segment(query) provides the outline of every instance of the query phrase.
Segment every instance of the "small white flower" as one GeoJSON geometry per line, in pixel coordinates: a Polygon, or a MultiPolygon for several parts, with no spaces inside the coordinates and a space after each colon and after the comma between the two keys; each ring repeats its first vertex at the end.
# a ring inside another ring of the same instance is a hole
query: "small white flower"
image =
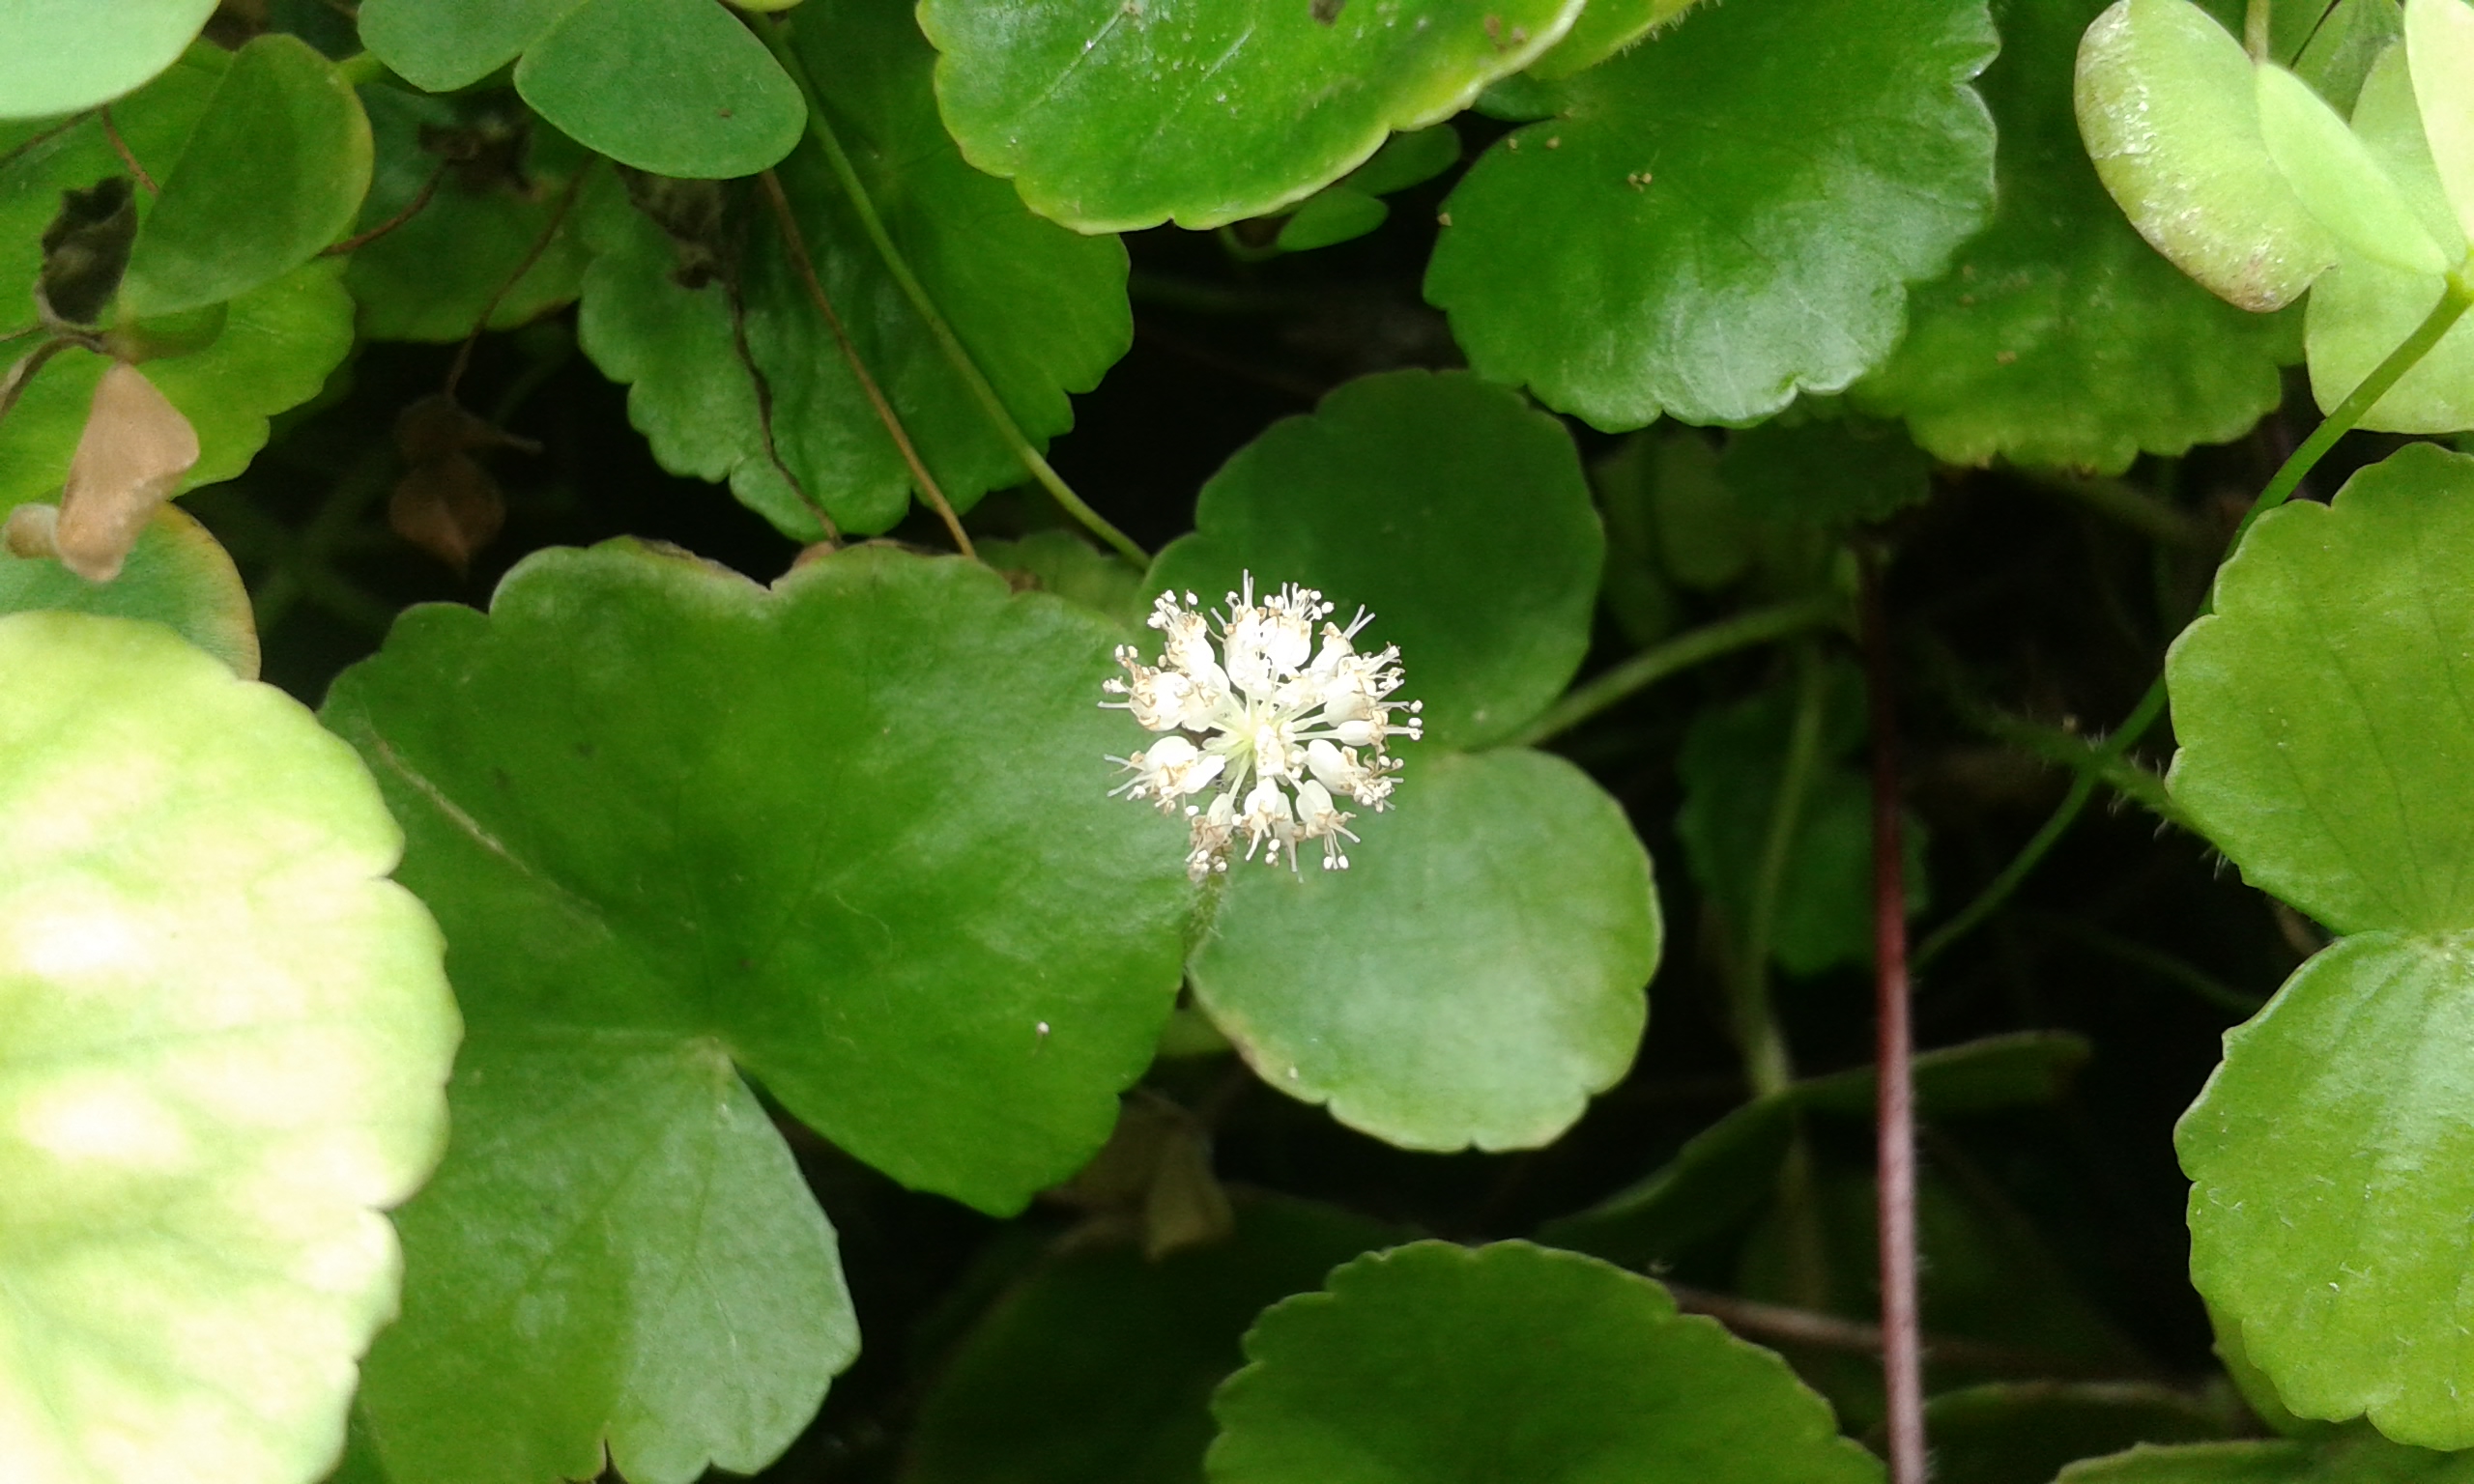
{"type": "Polygon", "coordinates": [[[1257,601],[1251,573],[1215,616],[1202,611],[1195,594],[1162,593],[1147,622],[1163,635],[1165,653],[1151,666],[1129,644],[1115,656],[1128,674],[1105,687],[1143,728],[1167,735],[1117,762],[1135,776],[1111,792],[1173,813],[1181,806],[1190,822],[1189,874],[1197,881],[1224,870],[1240,836],[1248,858],[1277,863],[1284,852],[1295,870],[1300,844],[1320,840],[1325,870],[1348,868],[1340,841],[1357,842],[1338,797],[1378,813],[1387,808],[1400,763],[1386,751],[1391,739],[1422,735],[1419,703],[1390,699],[1402,681],[1396,646],[1360,654],[1354,642],[1372,617],[1361,609],[1346,627],[1326,621],[1335,610],[1317,590],[1288,585],[1257,601]]]}

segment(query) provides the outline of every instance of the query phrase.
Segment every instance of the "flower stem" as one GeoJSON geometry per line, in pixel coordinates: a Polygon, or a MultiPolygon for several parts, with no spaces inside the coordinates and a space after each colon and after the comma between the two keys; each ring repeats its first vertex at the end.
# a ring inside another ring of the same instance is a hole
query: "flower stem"
{"type": "Polygon", "coordinates": [[[1746,612],[1673,638],[1635,655],[1568,694],[1510,740],[1507,746],[1535,746],[1563,733],[1665,677],[1720,655],[1828,625],[1840,616],[1840,604],[1833,598],[1819,597],[1746,612]]]}
{"type": "Polygon", "coordinates": [[[1877,557],[1869,547],[1860,547],[1861,626],[1869,705],[1873,780],[1873,898],[1877,1026],[1877,1139],[1883,1352],[1887,1406],[1886,1428],[1893,1484],[1925,1484],[1928,1467],[1923,1412],[1915,1212],[1915,1162],[1898,730],[1891,686],[1892,665],[1877,557]]]}
{"type": "Polygon", "coordinates": [[[798,88],[806,104],[808,131],[818,143],[889,274],[924,323],[942,355],[981,409],[992,430],[1039,485],[1082,526],[1129,559],[1148,567],[1149,554],[1084,501],[1057,473],[1021,429],[1000,397],[918,280],[887,230],[849,155],[831,126],[813,79],[777,22],[762,13],[741,13],[798,88]]]}
{"type": "Polygon", "coordinates": [[[1826,708],[1827,672],[1809,640],[1797,648],[1797,698],[1787,749],[1783,757],[1734,972],[1728,976],[1732,1019],[1751,1090],[1757,1099],[1784,1092],[1794,1082],[1794,1068],[1769,997],[1769,958],[1786,871],[1816,773],[1826,708]]]}
{"type": "MultiPolygon", "coordinates": [[[[2230,560],[2258,517],[2289,499],[2324,454],[2348,432],[2474,307],[2474,283],[2466,278],[2468,264],[2447,273],[2442,297],[2420,324],[2337,405],[2272,475],[2237,527],[2223,560],[2230,560]]],[[[2053,814],[2005,869],[1963,909],[1929,935],[1913,957],[1918,970],[1995,912],[2011,896],[2069,828],[2094,792],[2099,774],[2117,761],[2165,712],[2169,698],[2162,673],[2151,684],[2129,718],[2093,756],[2053,814]]],[[[2212,611],[2212,595],[2201,603],[2200,616],[2212,611]]]]}

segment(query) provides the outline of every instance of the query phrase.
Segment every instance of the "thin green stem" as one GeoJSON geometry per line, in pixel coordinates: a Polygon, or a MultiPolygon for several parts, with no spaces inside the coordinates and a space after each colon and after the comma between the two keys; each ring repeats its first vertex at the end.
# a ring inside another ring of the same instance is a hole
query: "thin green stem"
{"type": "Polygon", "coordinates": [[[1837,598],[1818,597],[1743,613],[1671,639],[1635,655],[1571,691],[1506,744],[1512,746],[1533,746],[1555,737],[1664,678],[1698,664],[1734,651],[1827,626],[1840,618],[1841,608],[1837,598]]]}
{"type": "Polygon", "coordinates": [[[1817,771],[1826,708],[1827,673],[1815,644],[1808,641],[1797,647],[1797,698],[1788,745],[1780,769],[1734,971],[1728,977],[1732,1017],[1748,1082],[1755,1098],[1780,1094],[1794,1082],[1795,1072],[1769,994],[1769,959],[1786,872],[1817,771]]]}
{"type": "Polygon", "coordinates": [[[1147,566],[1150,557],[1143,549],[1091,507],[1061,478],[1022,432],[1002,400],[921,284],[888,232],[849,154],[832,128],[813,79],[777,22],[762,13],[742,14],[799,89],[806,104],[809,134],[817,141],[889,274],[926,326],[940,352],[981,408],[991,427],[1041,487],[1079,523],[1129,559],[1147,566]]]}
{"type": "Polygon", "coordinates": [[[2069,730],[2035,724],[2004,713],[1988,711],[1976,720],[1989,735],[2055,764],[2093,778],[2096,782],[2172,824],[2187,828],[2188,822],[2166,791],[2161,778],[2109,746],[2069,730]]]}
{"type": "MultiPolygon", "coordinates": [[[[2474,304],[2474,285],[2465,277],[2467,264],[2447,274],[2442,297],[2418,327],[2343,399],[2279,468],[2243,518],[2228,547],[2226,561],[2238,554],[2243,539],[2261,515],[2287,501],[2328,450],[2348,432],[2420,361],[2474,304]]],[[[1913,956],[1918,970],[1985,920],[2012,895],[2071,826],[2093,794],[2103,770],[2115,762],[2162,717],[2169,701],[2165,679],[2160,673],[2122,727],[2093,753],[2054,813],[2005,869],[1966,907],[1927,937],[1913,956]]],[[[2201,605],[2201,615],[2212,611],[2212,595],[2201,605]]]]}

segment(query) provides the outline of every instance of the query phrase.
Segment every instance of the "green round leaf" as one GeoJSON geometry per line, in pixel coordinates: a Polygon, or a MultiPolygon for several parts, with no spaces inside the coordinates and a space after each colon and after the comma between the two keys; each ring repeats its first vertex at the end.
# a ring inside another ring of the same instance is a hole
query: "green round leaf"
{"type": "MultiPolygon", "coordinates": [[[[736,345],[730,276],[718,271],[682,285],[682,248],[605,178],[578,205],[596,259],[585,281],[579,337],[604,374],[631,384],[630,414],[668,469],[730,481],[740,499],[800,540],[821,536],[817,504],[847,533],[877,533],[908,510],[913,477],[783,250],[773,217],[751,193],[722,194],[713,205],[722,229],[746,244],[737,287],[744,305],[745,357],[736,345]]],[[[1032,215],[1007,186],[966,166],[938,121],[931,89],[932,55],[901,0],[805,0],[793,40],[844,137],[870,143],[853,160],[891,239],[1025,435],[1038,443],[1073,425],[1070,393],[1091,388],[1133,342],[1125,249],[1114,238],[1085,238],[1032,215]]],[[[1028,476],[881,259],[822,160],[803,150],[779,170],[830,302],[949,500],[965,511],[986,491],[1021,482],[1028,476]]]]}
{"type": "MultiPolygon", "coordinates": [[[[231,301],[216,338],[196,353],[145,362],[145,376],[192,422],[202,454],[183,482],[184,491],[232,478],[245,469],[268,438],[270,416],[316,397],[353,344],[353,303],[342,285],[343,261],[317,259],[231,301]]],[[[55,357],[27,386],[20,402],[0,424],[0,511],[30,499],[57,497],[107,357],[73,349],[55,357]]]]}
{"type": "Polygon", "coordinates": [[[472,85],[515,59],[529,45],[576,10],[586,0],[362,0],[357,13],[360,37],[373,55],[415,86],[431,93],[450,92],[472,85]]]}
{"type": "Polygon", "coordinates": [[[1882,520],[1930,497],[1932,461],[1898,431],[1855,418],[1813,418],[1798,422],[1775,420],[1732,435],[1720,464],[1720,475],[1746,513],[1757,518],[1849,525],[1882,520]]]}
{"type": "Polygon", "coordinates": [[[2083,1462],[2064,1470],[2056,1484],[2467,1484],[2474,1479],[2474,1457],[2446,1455],[2396,1445],[2374,1436],[2349,1439],[2316,1446],[2291,1441],[2247,1441],[2171,1446],[2140,1446],[2107,1459],[2083,1462]]]}
{"type": "Polygon", "coordinates": [[[546,1025],[716,1039],[788,1108],[855,1156],[906,1183],[1009,1212],[1074,1169],[1108,1137],[1118,1092],[1143,1070],[1173,995],[1187,899],[1180,829],[1106,793],[1125,721],[1094,704],[1122,630],[1047,595],[1009,598],[1003,580],[978,564],[861,547],[799,568],[770,590],[695,561],[622,544],[529,557],[503,585],[487,616],[455,606],[414,609],[380,654],[337,680],[327,714],[371,759],[412,837],[406,870],[448,928],[475,1036],[546,1025]]]}
{"type": "Polygon", "coordinates": [[[1714,5],[1698,9],[1650,42],[1560,86],[1561,117],[1524,127],[1488,151],[1454,190],[1425,286],[1482,375],[1530,386],[1543,401],[1609,430],[1644,425],[1664,412],[1689,422],[1752,422],[1785,406],[1798,390],[1838,391],[1887,356],[1901,331],[1907,282],[1937,274],[1992,206],[1994,130],[1968,82],[1993,56],[1996,39],[1984,5],[1935,0],[1813,0],[1806,4],[1714,5]]]}
{"type": "Polygon", "coordinates": [[[2391,928],[2441,931],[2474,927],[2474,458],[2411,443],[2351,478],[2330,505],[2292,503],[2263,516],[2218,576],[2214,614],[2195,621],[2171,649],[2167,671],[2180,749],[2168,778],[2172,796],[2201,830],[2242,869],[2245,877],[2341,932],[2391,928]]]}
{"type": "Polygon", "coordinates": [[[1403,695],[1423,700],[1428,746],[1473,747],[1503,739],[1560,696],[1585,655],[1604,540],[1568,431],[1516,396],[1463,374],[1403,371],[1362,378],[1331,392],[1313,414],[1281,420],[1230,459],[1203,489],[1196,507],[1196,531],[1160,554],[1147,591],[1193,590],[1213,604],[1249,571],[1263,585],[1295,582],[1319,588],[1347,614],[1362,606],[1376,614],[1368,639],[1400,646],[1407,680],[1403,695]]]}
{"type": "Polygon", "coordinates": [[[2082,131],[2099,177],[2134,225],[2165,256],[2215,294],[2249,310],[2274,309],[2298,297],[2336,257],[2335,242],[2303,204],[2271,156],[2261,130],[2252,65],[2238,42],[2190,0],[2118,0],[2088,28],[2077,64],[2076,107],[2082,131]]]}
{"type": "Polygon", "coordinates": [[[1433,125],[1470,105],[1488,82],[1525,67],[1562,35],[1581,10],[1580,0],[1340,0],[1340,4],[1210,0],[921,0],[918,20],[941,55],[935,84],[946,123],[973,166],[1012,180],[1033,211],[1086,232],[1134,230],[1170,219],[1194,229],[1274,213],[1331,183],[1372,155],[1391,131],[1433,125]]]}
{"type": "Polygon", "coordinates": [[[395,220],[436,178],[428,202],[385,235],[353,250],[344,282],[361,308],[360,331],[369,338],[450,342],[465,339],[487,308],[491,329],[513,328],[575,299],[589,254],[571,210],[519,278],[509,279],[549,231],[567,184],[592,157],[554,129],[510,106],[465,113],[446,100],[382,86],[364,90],[377,151],[377,170],[355,230],[364,233],[395,220]],[[500,130],[522,129],[511,167],[502,172],[449,167],[446,158],[422,146],[425,129],[464,129],[486,136],[500,130]]]}
{"type": "Polygon", "coordinates": [[[434,1183],[398,1215],[408,1258],[402,1316],[370,1353],[360,1398],[373,1451],[394,1479],[453,1479],[462,1484],[530,1484],[595,1476],[607,1456],[634,1484],[693,1484],[710,1465],[748,1474],[771,1462],[810,1420],[830,1381],[857,1353],[858,1334],[829,1229],[782,1138],[715,1039],[550,1027],[529,1034],[478,1029],[451,1086],[454,1140],[434,1183]]]}
{"type": "Polygon", "coordinates": [[[273,33],[254,40],[235,54],[143,224],[131,253],[121,298],[128,314],[162,315],[230,300],[298,268],[348,230],[360,207],[371,176],[372,147],[368,121],[351,87],[331,64],[297,38],[273,33]]]}
{"type": "Polygon", "coordinates": [[[2176,1146],[2191,1180],[2192,1278],[2213,1306],[2238,1322],[2245,1349],[2295,1414],[2335,1420],[2363,1415],[2392,1440],[2443,1450],[2474,1445],[2474,1404],[2453,1381],[2474,1362],[2474,1299],[2465,1290],[2464,1214],[2474,1196],[2474,1129],[2466,1123],[2467,1047],[2474,1044],[2474,936],[2373,932],[2344,939],[2308,961],[2257,1018],[2226,1036],[2226,1059],[2177,1128],[2176,1146]]]}
{"type": "Polygon", "coordinates": [[[2001,459],[2024,464],[2119,473],[2142,452],[2179,454],[2194,444],[2236,439],[2283,400],[2279,365],[2299,358],[2297,317],[2251,315],[2212,296],[2149,248],[2113,205],[2088,159],[2070,104],[2070,81],[2083,30],[2103,0],[2001,0],[1996,7],[2003,50],[1979,83],[1999,127],[1997,201],[1992,225],[1960,250],[1953,272],[1912,293],[1909,333],[1882,369],[1851,388],[1851,400],[1868,412],[1905,417],[1913,440],[1945,463],[1979,465],[2001,459]]]}
{"type": "Polygon", "coordinates": [[[2263,140],[2273,160],[2305,206],[2346,251],[2412,274],[2438,274],[2452,266],[2402,192],[2345,123],[2296,75],[2270,63],[2255,68],[2256,94],[2263,140]]]}
{"type": "MultiPolygon", "coordinates": [[[[2317,284],[2308,310],[2308,346],[2314,394],[2323,408],[2335,407],[2407,337],[2436,304],[2446,286],[2439,275],[2403,273],[2367,258],[2346,257],[2317,284]]],[[[2353,117],[2353,128],[2370,154],[2397,183],[2446,257],[2462,258],[2466,244],[2432,163],[2402,46],[2385,54],[2366,79],[2353,117]]],[[[2474,320],[2461,320],[2365,415],[2360,426],[2375,430],[2452,432],[2474,426],[2474,320]]]]}
{"type": "Polygon", "coordinates": [[[214,14],[216,0],[118,0],[106,7],[85,0],[15,0],[0,19],[0,118],[36,118],[72,112],[109,101],[137,88],[172,65],[214,14]]]}
{"type": "Polygon", "coordinates": [[[277,690],[245,681],[158,625],[75,613],[0,616],[0,1323],[12,1339],[0,1371],[0,1470],[15,1484],[310,1484],[336,1462],[359,1353],[394,1311],[398,1254],[383,1210],[407,1197],[433,1166],[445,1133],[444,1081],[458,1031],[435,926],[410,894],[385,880],[402,839],[353,754],[277,690]]]}
{"type": "Polygon", "coordinates": [[[1275,240],[1278,247],[1285,251],[1303,251],[1352,240],[1377,229],[1388,215],[1388,207],[1382,200],[1348,186],[1334,186],[1307,199],[1287,220],[1275,240]]]}
{"type": "Polygon", "coordinates": [[[1239,1340],[1261,1309],[1288,1296],[1317,1288],[1333,1267],[1401,1237],[1395,1228],[1336,1209],[1274,1196],[1239,1199],[1234,1235],[1227,1241],[1149,1261],[1131,1248],[1070,1248],[1050,1256],[995,1304],[944,1368],[921,1409],[901,1484],[1197,1484],[1214,1429],[1207,1406],[1213,1389],[1243,1362],[1239,1340]]]}
{"type": "Polygon", "coordinates": [[[1412,749],[1393,812],[1360,819],[1349,870],[1294,872],[1232,864],[1212,933],[1194,952],[1189,969],[1197,999],[1266,1081],[1299,1099],[1327,1103],[1338,1121],[1402,1147],[1434,1150],[1528,1148],[1549,1143],[1581,1115],[1589,1096],[1614,1085],[1630,1066],[1648,1013],[1642,990],[1657,962],[1662,935],[1649,861],[1619,806],[1567,761],[1532,751],[1436,756],[1412,749]]]}
{"type": "Polygon", "coordinates": [[[1774,1355],[1736,1340],[1710,1319],[1681,1316],[1663,1287],[1592,1259],[1513,1241],[1474,1249],[1425,1241],[1359,1259],[1333,1273],[1324,1292],[1289,1299],[1269,1310],[1246,1338],[1251,1364],[1223,1385],[1213,1406],[1223,1430],[1208,1458],[1213,1484],[1490,1484],[1513,1477],[1539,1484],[1623,1479],[1641,1484],[1864,1484],[1884,1476],[1879,1461],[1837,1434],[1830,1412],[1774,1355]]]}
{"type": "Polygon", "coordinates": [[[1459,162],[1463,149],[1456,129],[1448,122],[1392,136],[1369,159],[1343,179],[1351,189],[1369,195],[1386,195],[1422,184],[1459,162]]]}
{"type": "Polygon", "coordinates": [[[70,572],[55,558],[0,558],[0,614],[36,611],[68,611],[151,620],[164,625],[225,663],[243,680],[257,678],[260,653],[250,598],[228,554],[200,524],[176,506],[159,509],[129,554],[117,579],[96,584],[70,572]]]}
{"type": "Polygon", "coordinates": [[[527,46],[513,78],[527,101],[575,140],[636,168],[674,177],[723,178],[753,174],[779,161],[798,141],[806,126],[806,107],[797,88],[759,40],[728,11],[709,0],[583,0],[527,46]]]}

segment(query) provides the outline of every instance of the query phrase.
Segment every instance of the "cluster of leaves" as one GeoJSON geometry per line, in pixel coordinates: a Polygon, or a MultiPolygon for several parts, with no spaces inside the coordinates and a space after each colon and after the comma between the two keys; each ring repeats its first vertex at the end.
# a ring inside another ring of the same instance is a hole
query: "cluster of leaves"
{"type": "MultiPolygon", "coordinates": [[[[2463,1250],[2474,839],[2474,457],[2411,442],[2317,502],[2221,522],[2177,471],[2259,489],[2241,450],[2301,361],[2327,422],[2264,488],[2275,506],[2347,428],[2445,436],[2474,425],[2474,11],[2461,0],[2262,0],[2223,18],[2183,0],[1325,0],[1275,8],[1125,1],[131,0],[0,14],[0,1473],[34,1484],[522,1484],[745,1473],[947,1481],[1880,1480],[1871,1165],[1851,1148],[1876,1092],[1851,1002],[1874,954],[1866,676],[1848,660],[1857,554],[1902,556],[1896,713],[2075,777],[2014,868],[1948,870],[1942,837],[1982,833],[1917,775],[1904,872],[1928,979],[2102,787],[2166,821],[2208,901],[2201,840],[2280,901],[2308,959],[2244,1027],[2178,1129],[2195,1284],[2229,1383],[2057,1250],[2031,1126],[2111,1051],[2024,1003],[1920,1058],[1933,1432],[1949,1484],[2474,1478],[2474,1305],[2463,1250]],[[1099,702],[1154,593],[1231,591],[1251,575],[1371,609],[1423,710],[1395,809],[1358,818],[1352,870],[1186,879],[1183,826],[1108,795],[1139,730],[1099,702]],[[2131,756],[2154,707],[2104,743],[2021,715],[2123,703],[2104,678],[1982,688],[1968,562],[1931,559],[1937,521],[1972,493],[2040,486],[2153,540],[2134,670],[2165,666],[2180,753],[2162,781],[2131,756]],[[1137,305],[1334,320],[1333,271],[1402,248],[1424,303],[1356,339],[1303,414],[1243,428],[1192,497],[1136,451],[1114,524],[1059,471],[1076,415],[1128,382],[1137,305]],[[501,471],[551,441],[636,447],[784,570],[767,585],[659,539],[497,552],[529,512],[501,471]],[[280,623],[305,609],[386,636],[301,682],[316,712],[256,678],[280,623]],[[355,551],[398,575],[491,568],[486,606],[382,600],[345,573],[355,551]],[[1691,1059],[1723,1069],[1719,1117],[1643,1114],[1691,1059]],[[549,385],[619,386],[561,430],[515,414],[549,385]],[[313,471],[334,491],[299,530],[271,513],[313,471]],[[905,1246],[914,1229],[966,1233],[952,1263],[905,1246]]],[[[2239,1005],[2206,971],[2079,919],[2079,941],[2239,1005]]]]}

